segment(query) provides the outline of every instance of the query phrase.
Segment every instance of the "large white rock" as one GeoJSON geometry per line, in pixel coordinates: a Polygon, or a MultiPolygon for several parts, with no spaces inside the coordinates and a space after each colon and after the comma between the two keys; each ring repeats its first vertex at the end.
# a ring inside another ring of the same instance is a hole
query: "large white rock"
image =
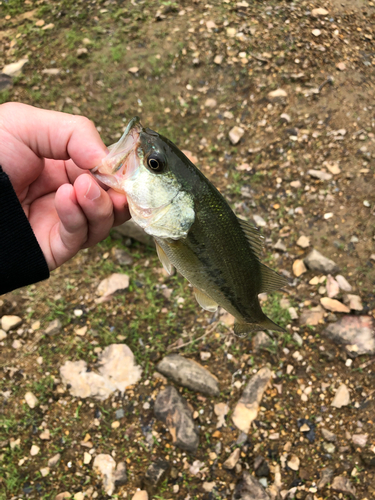
{"type": "Polygon", "coordinates": [[[1,328],[6,332],[7,332],[18,327],[22,322],[22,318],[19,317],[14,315],[3,315],[1,319],[1,328]]]}
{"type": "Polygon", "coordinates": [[[115,473],[116,463],[114,459],[110,455],[106,454],[100,454],[95,457],[93,465],[93,469],[102,476],[103,484],[103,488],[107,495],[111,496],[114,490],[115,486],[114,473],[115,473]]]}

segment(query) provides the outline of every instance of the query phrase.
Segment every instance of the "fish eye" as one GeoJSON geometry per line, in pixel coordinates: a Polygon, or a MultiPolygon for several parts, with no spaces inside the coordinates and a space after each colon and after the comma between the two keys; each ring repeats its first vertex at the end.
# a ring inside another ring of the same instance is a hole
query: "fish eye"
{"type": "Polygon", "coordinates": [[[149,156],[147,160],[147,164],[150,169],[151,170],[155,172],[159,172],[163,169],[164,165],[164,161],[159,155],[153,154],[149,156]]]}

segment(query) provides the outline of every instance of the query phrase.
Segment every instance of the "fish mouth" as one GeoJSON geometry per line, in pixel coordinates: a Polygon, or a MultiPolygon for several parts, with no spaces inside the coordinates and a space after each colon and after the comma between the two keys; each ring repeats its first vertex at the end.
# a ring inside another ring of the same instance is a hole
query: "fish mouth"
{"type": "Polygon", "coordinates": [[[124,193],[123,182],[130,178],[138,169],[140,161],[138,151],[140,144],[140,135],[143,129],[138,117],[134,117],[130,121],[118,142],[108,147],[109,153],[102,161],[102,162],[90,171],[97,180],[119,192],[124,193]]]}

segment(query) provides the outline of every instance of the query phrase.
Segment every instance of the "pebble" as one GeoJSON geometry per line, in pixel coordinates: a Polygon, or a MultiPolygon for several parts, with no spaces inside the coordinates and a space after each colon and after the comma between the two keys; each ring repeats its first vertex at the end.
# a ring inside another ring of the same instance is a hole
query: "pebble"
{"type": "Polygon", "coordinates": [[[135,74],[139,71],[139,68],[135,66],[134,67],[130,67],[128,70],[130,73],[135,74]]]}
{"type": "Polygon", "coordinates": [[[237,483],[234,490],[233,494],[232,499],[241,500],[270,500],[270,498],[258,480],[247,471],[245,471],[241,479],[237,483]]]}
{"type": "Polygon", "coordinates": [[[2,73],[9,76],[14,77],[15,77],[20,75],[25,64],[28,63],[28,58],[23,58],[18,61],[4,66],[2,70],[2,73]]]}
{"type": "Polygon", "coordinates": [[[294,332],[293,335],[293,340],[300,346],[304,345],[303,344],[303,340],[301,336],[296,332],[294,332]]]}
{"type": "Polygon", "coordinates": [[[312,8],[311,14],[313,17],[317,17],[324,16],[328,15],[329,11],[324,8],[314,8],[313,10],[312,8]]]}
{"type": "Polygon", "coordinates": [[[350,310],[346,305],[335,299],[332,299],[328,297],[324,297],[319,300],[325,309],[333,312],[350,313],[350,310]]]}
{"type": "Polygon", "coordinates": [[[336,281],[338,284],[340,289],[344,291],[348,292],[352,291],[352,287],[345,278],[341,275],[337,275],[336,277],[336,281]]]}
{"type": "Polygon", "coordinates": [[[320,474],[320,478],[317,484],[317,489],[319,490],[323,489],[326,485],[330,483],[332,479],[334,473],[333,469],[327,467],[322,469],[320,474]]]}
{"type": "Polygon", "coordinates": [[[296,244],[300,247],[304,249],[309,247],[310,245],[310,238],[303,235],[301,235],[297,241],[296,244]]]}
{"type": "Polygon", "coordinates": [[[199,443],[199,432],[192,418],[192,411],[185,400],[173,386],[168,386],[158,393],[154,406],[154,412],[157,419],[167,425],[172,436],[173,443],[178,447],[189,452],[195,452],[199,443]]]}
{"type": "Polygon", "coordinates": [[[240,456],[240,448],[236,448],[230,455],[227,459],[223,464],[223,468],[231,470],[234,469],[234,468],[239,460],[240,456]]]}
{"type": "Polygon", "coordinates": [[[356,490],[347,477],[342,476],[338,476],[333,479],[333,481],[331,487],[332,490],[337,491],[344,494],[348,494],[354,496],[355,498],[356,494],[356,490]]]}
{"type": "Polygon", "coordinates": [[[50,471],[49,467],[45,467],[40,469],[40,474],[41,472],[42,477],[46,477],[49,473],[50,471]]]}
{"type": "Polygon", "coordinates": [[[313,29],[311,32],[315,37],[319,37],[321,34],[321,30],[317,29],[313,29]]]}
{"type": "Polygon", "coordinates": [[[344,297],[344,302],[349,306],[350,310],[361,311],[363,310],[363,304],[362,306],[361,296],[349,294],[344,297]]]}
{"type": "Polygon", "coordinates": [[[217,55],[216,55],[213,61],[216,65],[221,65],[223,61],[224,57],[224,56],[219,54],[217,55]]]}
{"type": "Polygon", "coordinates": [[[116,463],[112,456],[107,454],[100,454],[95,457],[93,465],[93,469],[102,477],[103,484],[103,488],[107,495],[111,496],[113,492],[115,487],[114,482],[114,474],[116,463]]]}
{"type": "Polygon", "coordinates": [[[332,174],[326,172],[321,170],[310,169],[307,173],[312,177],[323,181],[327,181],[332,179],[332,174]]]}
{"type": "Polygon", "coordinates": [[[214,108],[217,106],[217,102],[216,100],[212,98],[207,98],[209,99],[206,99],[205,103],[205,107],[214,108]]]}
{"type": "Polygon", "coordinates": [[[44,429],[46,430],[43,430],[39,436],[41,440],[49,440],[50,438],[50,431],[48,429],[44,429]]]}
{"type": "Polygon", "coordinates": [[[127,481],[127,471],[125,462],[119,462],[116,467],[116,470],[114,476],[115,487],[121,486],[125,484],[127,481]]]}
{"type": "Polygon", "coordinates": [[[349,405],[350,401],[350,396],[349,391],[346,385],[345,384],[341,384],[337,390],[333,400],[332,399],[331,406],[338,408],[349,405]]]}
{"type": "Polygon", "coordinates": [[[265,220],[259,215],[253,215],[253,219],[257,227],[265,227],[267,224],[265,220]]]}
{"type": "Polygon", "coordinates": [[[25,395],[25,400],[29,407],[32,409],[38,404],[38,400],[36,396],[31,392],[27,392],[25,395]]]}
{"type": "Polygon", "coordinates": [[[280,88],[278,89],[277,89],[268,93],[268,99],[272,102],[279,102],[283,100],[287,97],[287,92],[284,90],[280,88]]]}
{"type": "Polygon", "coordinates": [[[99,364],[98,374],[94,371],[87,371],[87,364],[84,360],[74,361],[67,361],[60,368],[60,373],[63,384],[68,385],[70,393],[74,396],[83,398],[94,397],[100,400],[104,400],[115,391],[118,390],[123,393],[125,388],[138,382],[141,377],[142,370],[139,366],[135,364],[135,359],[133,354],[129,347],[125,344],[112,344],[104,349],[98,358],[99,364]]]}
{"type": "Polygon", "coordinates": [[[147,491],[143,490],[139,491],[138,490],[132,498],[132,500],[148,500],[149,498],[147,491]]]}
{"type": "Polygon", "coordinates": [[[344,316],[338,321],[328,326],[322,333],[339,345],[344,345],[347,352],[352,356],[356,356],[366,354],[375,354],[375,334],[374,321],[371,316],[344,316]]]}
{"type": "Polygon", "coordinates": [[[217,417],[218,417],[218,421],[216,427],[216,428],[220,428],[226,425],[225,422],[225,416],[227,415],[229,411],[229,407],[227,404],[223,403],[218,403],[214,405],[214,412],[217,417]]]}
{"type": "Polygon", "coordinates": [[[96,303],[101,303],[111,299],[114,293],[125,290],[129,287],[129,276],[125,274],[119,273],[113,273],[113,274],[101,281],[95,293],[101,297],[98,299],[96,299],[96,303]]]}
{"type": "Polygon", "coordinates": [[[155,489],[157,486],[163,482],[169,470],[170,466],[169,462],[163,459],[159,458],[154,462],[150,464],[146,471],[144,480],[145,486],[151,487],[151,489],[155,489]]]}
{"type": "Polygon", "coordinates": [[[323,444],[323,448],[327,453],[331,455],[334,454],[334,453],[336,449],[335,445],[331,444],[333,443],[326,442],[324,443],[323,444]]]}
{"type": "Polygon", "coordinates": [[[90,453],[86,452],[84,452],[84,455],[83,462],[86,466],[87,465],[91,462],[92,458],[92,455],[90,453]]]}
{"type": "Polygon", "coordinates": [[[287,251],[287,247],[286,246],[281,239],[278,239],[278,240],[274,246],[273,247],[274,249],[282,252],[286,252],[287,251]]]}
{"type": "Polygon", "coordinates": [[[12,342],[12,346],[14,349],[18,349],[22,347],[22,342],[20,340],[16,339],[12,342]]]}
{"type": "Polygon", "coordinates": [[[7,334],[4,330],[0,329],[0,341],[1,341],[7,338],[7,334]]]}
{"type": "Polygon", "coordinates": [[[324,311],[322,307],[320,306],[316,306],[307,311],[304,311],[300,316],[299,320],[299,324],[302,326],[306,325],[315,326],[322,322],[324,317],[324,311]]]}
{"type": "Polygon", "coordinates": [[[19,317],[14,315],[3,315],[1,319],[1,327],[3,331],[7,332],[15,329],[22,324],[22,318],[19,317]]]}
{"type": "Polygon", "coordinates": [[[272,377],[272,372],[269,368],[265,367],[257,372],[250,380],[246,386],[239,401],[233,411],[232,418],[233,422],[237,428],[243,432],[248,433],[252,422],[254,421],[257,416],[259,409],[259,405],[263,395],[272,377]]]}
{"type": "Polygon", "coordinates": [[[313,249],[304,260],[304,262],[309,269],[314,271],[321,272],[325,274],[333,274],[337,272],[338,268],[337,264],[333,261],[324,256],[319,252],[315,249],[313,249]]]}
{"type": "Polygon", "coordinates": [[[329,298],[333,298],[337,295],[339,294],[340,288],[338,282],[329,274],[327,277],[326,287],[327,291],[327,294],[329,298]]]}
{"type": "Polygon", "coordinates": [[[360,447],[365,447],[367,443],[368,438],[368,434],[353,434],[352,436],[352,440],[354,444],[360,447]]]}
{"type": "Polygon", "coordinates": [[[245,132],[245,131],[243,128],[236,126],[229,131],[229,136],[230,142],[234,145],[238,144],[245,132]]]}
{"type": "Polygon", "coordinates": [[[216,483],[214,482],[205,482],[207,481],[203,482],[202,487],[204,491],[209,493],[210,492],[216,487],[216,483]]]}
{"type": "Polygon", "coordinates": [[[295,455],[291,455],[287,462],[288,467],[293,470],[296,471],[298,471],[300,466],[300,459],[295,455]]]}
{"type": "Polygon", "coordinates": [[[59,462],[61,458],[61,454],[59,453],[58,453],[52,457],[48,460],[48,467],[51,468],[55,467],[59,462]]]}
{"type": "Polygon", "coordinates": [[[45,333],[48,335],[55,335],[61,332],[62,328],[62,324],[60,320],[58,319],[54,319],[56,320],[51,321],[45,330],[45,333]]]}
{"type": "Polygon", "coordinates": [[[161,362],[156,366],[157,371],[170,378],[179,385],[186,387],[194,391],[197,391],[212,396],[218,395],[220,391],[217,378],[213,375],[205,368],[196,362],[186,358],[177,354],[173,354],[163,358],[161,362]]]}
{"type": "Polygon", "coordinates": [[[297,311],[294,307],[289,307],[288,310],[291,320],[295,320],[299,318],[297,311]]]}
{"type": "Polygon", "coordinates": [[[292,270],[293,268],[293,274],[297,277],[301,276],[301,275],[307,271],[307,269],[303,260],[302,259],[298,259],[293,262],[292,270]]]}
{"type": "Polygon", "coordinates": [[[207,351],[201,351],[200,353],[200,357],[202,361],[206,361],[211,358],[211,353],[207,351]]]}
{"type": "Polygon", "coordinates": [[[325,428],[321,428],[321,431],[324,439],[329,442],[334,442],[337,440],[337,436],[333,433],[327,429],[325,428]]]}
{"type": "Polygon", "coordinates": [[[273,342],[271,338],[263,331],[260,331],[256,333],[252,340],[253,349],[256,351],[259,351],[263,349],[267,349],[267,348],[272,346],[273,342]]]}
{"type": "Polygon", "coordinates": [[[30,450],[30,455],[33,456],[37,455],[39,453],[40,449],[41,448],[36,445],[32,445],[31,449],[30,450]]]}
{"type": "Polygon", "coordinates": [[[340,62],[336,64],[336,68],[340,71],[345,71],[346,69],[346,64],[344,62],[340,62]]]}
{"type": "Polygon", "coordinates": [[[297,181],[292,181],[290,184],[292,188],[298,189],[302,187],[302,184],[300,180],[295,180],[297,181]]]}
{"type": "Polygon", "coordinates": [[[51,75],[57,75],[61,73],[61,68],[46,68],[41,71],[42,74],[51,75]]]}
{"type": "Polygon", "coordinates": [[[133,260],[132,256],[125,251],[126,250],[120,248],[114,247],[111,252],[113,256],[117,263],[123,266],[127,266],[133,264],[133,260]]]}
{"type": "Polygon", "coordinates": [[[63,500],[70,499],[71,497],[71,493],[66,491],[67,492],[63,492],[56,495],[55,500],[63,500]]]}

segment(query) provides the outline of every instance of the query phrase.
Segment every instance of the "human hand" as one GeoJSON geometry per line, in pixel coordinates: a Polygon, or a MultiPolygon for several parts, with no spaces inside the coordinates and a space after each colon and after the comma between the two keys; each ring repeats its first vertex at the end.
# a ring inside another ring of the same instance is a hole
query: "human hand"
{"type": "Polygon", "coordinates": [[[125,196],[110,189],[106,191],[100,187],[91,174],[84,171],[96,166],[108,153],[93,123],[84,117],[40,109],[20,103],[8,103],[0,105],[0,164],[9,177],[16,193],[45,257],[50,271],[61,265],[72,257],[81,249],[94,245],[106,237],[113,226],[120,224],[130,218],[125,196]]]}

